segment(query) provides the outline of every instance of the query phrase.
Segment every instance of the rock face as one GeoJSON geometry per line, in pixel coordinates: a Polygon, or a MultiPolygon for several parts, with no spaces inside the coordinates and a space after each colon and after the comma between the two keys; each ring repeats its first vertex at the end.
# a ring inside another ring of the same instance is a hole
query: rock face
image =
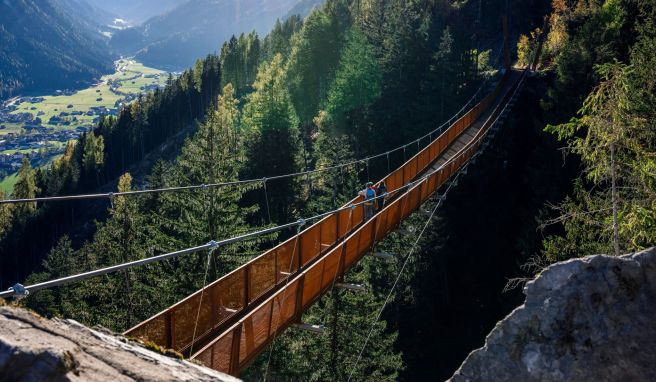
{"type": "Polygon", "coordinates": [[[237,382],[235,378],[188,362],[167,357],[151,351],[122,337],[101,329],[91,329],[71,320],[49,320],[41,318],[30,312],[22,309],[5,306],[0,308],[0,381],[200,381],[214,381],[237,382]]]}
{"type": "Polygon", "coordinates": [[[498,324],[488,336],[484,347],[471,353],[451,379],[455,382],[480,381],[656,381],[656,248],[622,257],[595,256],[567,261],[550,266],[525,287],[526,302],[498,324]]]}

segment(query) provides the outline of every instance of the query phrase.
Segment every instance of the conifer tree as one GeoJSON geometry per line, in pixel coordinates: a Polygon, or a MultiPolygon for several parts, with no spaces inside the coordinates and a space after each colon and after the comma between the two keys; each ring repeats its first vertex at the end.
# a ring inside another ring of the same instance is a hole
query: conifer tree
{"type": "MultiPolygon", "coordinates": [[[[12,219],[12,207],[8,204],[0,205],[0,240],[11,227],[12,219]]],[[[5,195],[4,190],[0,190],[0,200],[5,199],[5,195]]]]}
{"type": "Polygon", "coordinates": [[[91,175],[91,174],[95,175],[96,185],[100,184],[99,174],[104,162],[104,140],[103,136],[97,136],[92,132],[85,136],[84,143],[83,163],[82,165],[85,173],[91,175]]]}
{"type": "MultiPolygon", "coordinates": [[[[28,199],[35,198],[37,194],[40,190],[36,183],[36,173],[28,159],[23,157],[21,167],[18,173],[18,179],[13,190],[13,197],[17,199],[28,199]]],[[[15,216],[24,219],[36,210],[36,203],[23,203],[15,206],[15,216]]]]}
{"type": "MultiPolygon", "coordinates": [[[[380,96],[382,77],[378,63],[374,55],[374,50],[367,40],[365,35],[354,27],[349,31],[346,44],[341,54],[340,62],[333,82],[328,93],[326,110],[328,118],[334,123],[340,125],[344,124],[343,119],[346,113],[354,109],[369,105],[380,96]]],[[[354,136],[363,137],[359,133],[354,136]]]]}
{"type": "MultiPolygon", "coordinates": [[[[254,92],[248,96],[242,124],[245,130],[246,138],[246,157],[247,167],[244,173],[250,178],[261,178],[292,173],[299,171],[299,135],[297,127],[298,121],[286,87],[282,56],[278,53],[270,63],[265,63],[261,67],[254,85],[254,92]]],[[[266,202],[261,193],[256,197],[259,202],[261,211],[270,213],[272,222],[285,223],[292,217],[294,203],[297,199],[299,189],[294,179],[282,179],[269,182],[267,185],[269,210],[266,202]]]]}
{"type": "MultiPolygon", "coordinates": [[[[79,312],[84,310],[85,306],[77,298],[77,286],[64,286],[42,291],[31,295],[27,302],[28,306],[50,316],[69,317],[77,316],[79,312]]],[[[72,275],[78,272],[80,269],[76,264],[76,254],[71,246],[71,242],[68,236],[64,236],[50,252],[43,262],[43,271],[32,275],[26,282],[30,284],[51,280],[72,275]]]]}

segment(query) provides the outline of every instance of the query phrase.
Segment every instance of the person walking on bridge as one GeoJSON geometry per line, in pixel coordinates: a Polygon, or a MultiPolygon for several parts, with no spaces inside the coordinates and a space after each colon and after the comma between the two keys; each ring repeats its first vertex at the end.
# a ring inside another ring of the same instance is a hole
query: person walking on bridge
{"type": "Polygon", "coordinates": [[[360,191],[360,195],[364,196],[364,220],[366,221],[370,219],[374,214],[375,209],[374,204],[376,195],[376,191],[373,186],[373,182],[367,182],[364,190],[360,191]]]}
{"type": "Polygon", "coordinates": [[[385,183],[386,182],[381,182],[375,190],[376,190],[376,207],[377,205],[376,212],[380,211],[384,208],[387,195],[387,189],[385,183]]]}

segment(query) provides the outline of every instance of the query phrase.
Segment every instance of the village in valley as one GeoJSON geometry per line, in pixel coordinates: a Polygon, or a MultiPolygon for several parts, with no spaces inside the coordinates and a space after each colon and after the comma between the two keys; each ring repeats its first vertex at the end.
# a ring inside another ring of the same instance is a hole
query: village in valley
{"type": "Polygon", "coordinates": [[[64,152],[67,142],[75,140],[82,134],[93,129],[97,124],[102,116],[117,116],[122,106],[134,101],[140,94],[144,94],[164,86],[169,78],[169,73],[146,67],[131,59],[116,60],[116,72],[111,75],[103,76],[97,84],[89,88],[77,91],[65,89],[55,91],[52,95],[15,97],[0,104],[0,188],[10,193],[15,175],[19,169],[24,158],[28,158],[34,167],[46,165],[64,152]]]}

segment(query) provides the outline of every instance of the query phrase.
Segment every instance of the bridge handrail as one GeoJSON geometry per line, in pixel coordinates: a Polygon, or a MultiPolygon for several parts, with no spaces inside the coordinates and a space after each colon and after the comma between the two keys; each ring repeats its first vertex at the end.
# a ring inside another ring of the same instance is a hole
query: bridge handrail
{"type": "MultiPolygon", "coordinates": [[[[347,238],[300,272],[285,286],[278,290],[219,336],[197,352],[191,357],[201,361],[210,367],[233,374],[243,369],[267,344],[271,339],[272,335],[293,323],[295,319],[330,287],[336,278],[342,275],[365,254],[369,251],[376,238],[381,238],[394,229],[436,190],[442,184],[471,158],[480,144],[480,139],[495,120],[505,103],[501,101],[484,124],[480,133],[448,162],[432,173],[423,181],[416,184],[372,218],[354,230],[347,238]]],[[[385,180],[391,184],[388,188],[396,188],[392,182],[414,178],[423,171],[474,121],[481,115],[499,95],[509,78],[507,73],[495,91],[456,122],[445,132],[428,146],[387,177],[385,180]],[[433,159],[428,161],[427,156],[433,159]]],[[[504,102],[520,83],[519,79],[504,96],[504,102]]],[[[296,237],[291,241],[303,240],[296,237]]]]}

